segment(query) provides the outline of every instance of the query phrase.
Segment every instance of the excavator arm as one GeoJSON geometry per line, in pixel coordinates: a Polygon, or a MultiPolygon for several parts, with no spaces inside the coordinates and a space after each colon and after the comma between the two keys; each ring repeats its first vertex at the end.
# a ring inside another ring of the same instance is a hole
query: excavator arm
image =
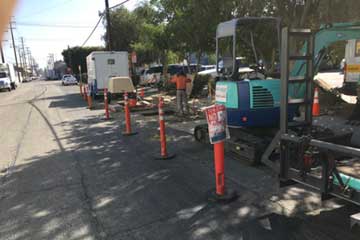
{"type": "MultiPolygon", "coordinates": [[[[325,51],[327,47],[336,42],[354,39],[360,39],[360,22],[354,22],[350,23],[340,23],[326,24],[321,26],[319,30],[315,33],[314,46],[314,62],[315,64],[314,69],[314,73],[317,73],[321,62],[325,55],[325,51]]],[[[306,70],[304,67],[305,64],[304,61],[297,61],[294,66],[290,74],[293,76],[305,75],[304,74],[306,70]]],[[[305,44],[300,52],[304,53],[306,52],[307,44],[305,44]]]]}

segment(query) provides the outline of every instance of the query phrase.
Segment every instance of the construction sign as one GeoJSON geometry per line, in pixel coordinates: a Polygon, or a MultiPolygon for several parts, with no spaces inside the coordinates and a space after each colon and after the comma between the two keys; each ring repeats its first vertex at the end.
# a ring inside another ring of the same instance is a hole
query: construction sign
{"type": "Polygon", "coordinates": [[[219,104],[215,104],[204,109],[203,111],[205,112],[207,120],[210,143],[213,144],[218,143],[224,141],[230,137],[227,125],[226,116],[226,107],[223,105],[219,104]]]}

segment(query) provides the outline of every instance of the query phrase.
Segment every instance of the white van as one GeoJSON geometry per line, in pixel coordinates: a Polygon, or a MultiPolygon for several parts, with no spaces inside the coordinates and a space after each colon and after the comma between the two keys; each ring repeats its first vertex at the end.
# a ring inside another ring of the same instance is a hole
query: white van
{"type": "Polygon", "coordinates": [[[108,83],[110,78],[115,77],[129,77],[129,69],[128,52],[123,52],[96,51],[89,54],[86,59],[87,61],[87,65],[88,83],[91,88],[93,96],[95,96],[103,93],[104,88],[108,88],[108,83]]]}
{"type": "Polygon", "coordinates": [[[163,73],[163,69],[162,65],[157,65],[150,67],[150,68],[143,71],[142,70],[142,74],[140,77],[140,82],[139,84],[143,86],[152,85],[153,85],[159,82],[162,74],[163,73]]]}

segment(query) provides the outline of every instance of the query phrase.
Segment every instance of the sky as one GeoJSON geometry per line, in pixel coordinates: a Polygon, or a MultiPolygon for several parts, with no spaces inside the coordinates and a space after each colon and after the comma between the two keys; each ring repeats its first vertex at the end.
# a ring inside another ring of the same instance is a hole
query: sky
{"type": "MultiPolygon", "coordinates": [[[[55,60],[62,60],[61,51],[68,47],[81,46],[89,35],[99,19],[98,11],[103,11],[105,7],[105,0],[18,0],[16,9],[13,15],[15,45],[20,47],[21,43],[20,37],[23,37],[25,46],[29,48],[36,61],[41,68],[46,67],[48,55],[51,53],[55,55],[55,60]]],[[[3,47],[6,61],[11,63],[15,63],[15,59],[12,46],[10,31],[4,33],[3,47]]],[[[85,46],[105,46],[101,38],[104,33],[104,28],[101,22],[96,30],[85,46]]],[[[131,0],[123,5],[131,11],[142,1],[136,0],[131,0]]],[[[109,0],[110,7],[115,5],[125,0],[109,0]]]]}

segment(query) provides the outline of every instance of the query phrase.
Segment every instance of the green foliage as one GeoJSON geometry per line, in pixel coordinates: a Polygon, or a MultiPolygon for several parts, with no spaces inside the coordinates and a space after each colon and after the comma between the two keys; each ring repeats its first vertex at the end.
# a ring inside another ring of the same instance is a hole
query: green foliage
{"type": "MultiPolygon", "coordinates": [[[[131,44],[135,42],[138,38],[139,32],[138,27],[139,27],[137,18],[134,14],[130,12],[124,7],[120,7],[115,10],[110,12],[111,24],[111,31],[113,42],[112,46],[114,51],[128,51],[128,52],[132,51],[131,44]]],[[[105,33],[102,39],[106,40],[107,36],[107,33],[105,33]]],[[[104,18],[104,24],[106,27],[106,22],[104,18]]]]}
{"type": "Polygon", "coordinates": [[[81,47],[77,46],[75,47],[69,48],[62,51],[62,53],[65,63],[66,61],[67,66],[71,68],[74,74],[79,74],[78,67],[80,64],[82,72],[87,72],[86,59],[86,58],[91,52],[96,51],[104,51],[103,47],[81,47]]]}
{"type": "Polygon", "coordinates": [[[193,82],[193,86],[191,94],[191,97],[197,97],[202,96],[202,95],[204,92],[204,88],[209,84],[211,76],[209,75],[196,75],[193,82]]]}
{"type": "MultiPolygon", "coordinates": [[[[129,51],[137,51],[138,65],[150,64],[155,62],[163,64],[165,72],[168,61],[172,63],[179,62],[188,57],[190,53],[196,53],[199,58],[204,53],[211,54],[211,63],[215,63],[215,35],[217,26],[220,22],[229,20],[236,17],[257,16],[270,16],[281,17],[284,25],[295,27],[310,27],[316,29],[322,23],[360,20],[358,0],[238,0],[145,0],[131,12],[123,7],[111,11],[111,19],[114,50],[129,51]]],[[[269,32],[264,32],[260,38],[264,40],[261,44],[263,49],[261,54],[268,58],[272,57],[273,53],[268,47],[274,44],[268,39],[273,39],[269,32]]],[[[107,37],[105,32],[103,39],[107,37]]]]}
{"type": "Polygon", "coordinates": [[[173,51],[178,51],[183,53],[194,52],[199,56],[205,52],[213,52],[215,48],[215,43],[214,38],[216,30],[217,24],[224,20],[228,20],[228,17],[230,9],[225,8],[227,1],[201,0],[159,0],[158,2],[162,7],[162,11],[165,12],[167,17],[169,38],[171,39],[172,45],[170,46],[173,51]]]}

